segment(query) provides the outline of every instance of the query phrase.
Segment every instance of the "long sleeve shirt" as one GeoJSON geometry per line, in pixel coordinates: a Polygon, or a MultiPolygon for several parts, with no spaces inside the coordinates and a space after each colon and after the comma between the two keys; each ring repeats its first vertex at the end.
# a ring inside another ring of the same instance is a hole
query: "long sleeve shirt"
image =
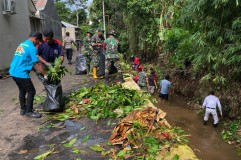
{"type": "Polygon", "coordinates": [[[216,96],[212,95],[210,95],[206,97],[202,106],[203,106],[203,109],[205,107],[209,109],[216,109],[216,106],[218,106],[221,116],[222,114],[222,108],[219,100],[216,96]]]}

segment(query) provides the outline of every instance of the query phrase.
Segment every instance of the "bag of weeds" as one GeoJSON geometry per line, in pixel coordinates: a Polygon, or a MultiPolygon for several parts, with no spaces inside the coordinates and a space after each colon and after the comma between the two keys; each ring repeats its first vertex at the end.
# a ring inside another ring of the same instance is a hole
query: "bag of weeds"
{"type": "Polygon", "coordinates": [[[63,106],[64,106],[62,99],[62,86],[60,81],[58,84],[50,84],[43,76],[39,75],[38,77],[43,84],[47,94],[47,96],[43,104],[43,110],[46,112],[58,112],[63,110],[63,106]]]}
{"type": "Polygon", "coordinates": [[[97,53],[99,54],[98,57],[99,55],[98,60],[99,60],[98,63],[99,61],[98,66],[99,66],[97,74],[98,77],[101,77],[105,75],[105,56],[103,52],[104,51],[97,53]]]}
{"type": "Polygon", "coordinates": [[[43,84],[47,93],[47,97],[43,105],[43,110],[47,112],[53,112],[62,111],[63,109],[62,94],[62,90],[61,79],[65,74],[66,72],[70,72],[64,67],[66,66],[62,66],[62,61],[60,57],[56,59],[55,60],[53,65],[48,67],[47,76],[48,74],[48,80],[47,80],[41,75],[38,76],[39,79],[43,84]]]}
{"type": "Polygon", "coordinates": [[[76,70],[75,74],[78,75],[82,75],[87,73],[86,68],[86,60],[83,54],[79,53],[76,58],[76,67],[75,65],[76,70]]]}

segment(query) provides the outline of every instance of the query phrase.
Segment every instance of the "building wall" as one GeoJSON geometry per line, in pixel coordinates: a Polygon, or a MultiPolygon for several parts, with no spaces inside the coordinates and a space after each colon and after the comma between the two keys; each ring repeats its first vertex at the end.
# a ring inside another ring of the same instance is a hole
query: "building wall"
{"type": "Polygon", "coordinates": [[[59,39],[57,40],[62,40],[62,34],[61,30],[62,26],[60,19],[58,15],[57,10],[54,4],[54,1],[52,0],[48,0],[46,5],[44,9],[40,11],[40,15],[43,20],[42,21],[42,26],[43,30],[47,28],[49,28],[53,30],[54,32],[54,38],[59,39]]]}
{"type": "Polygon", "coordinates": [[[68,27],[64,28],[63,26],[62,31],[62,38],[64,38],[66,34],[66,32],[69,32],[70,33],[70,37],[74,39],[75,40],[76,40],[75,29],[76,28],[70,28],[68,27]]]}
{"type": "Polygon", "coordinates": [[[17,14],[11,15],[4,15],[2,14],[3,10],[3,0],[0,0],[0,70],[3,69],[9,68],[10,63],[17,47],[21,42],[27,39],[31,31],[30,23],[29,19],[29,15],[28,0],[13,0],[16,4],[16,8],[15,10],[17,14]]]}

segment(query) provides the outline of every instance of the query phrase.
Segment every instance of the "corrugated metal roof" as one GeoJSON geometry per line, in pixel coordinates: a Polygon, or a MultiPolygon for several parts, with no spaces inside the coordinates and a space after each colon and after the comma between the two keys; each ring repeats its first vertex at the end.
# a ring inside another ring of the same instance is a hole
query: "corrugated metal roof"
{"type": "Polygon", "coordinates": [[[74,25],[70,24],[66,22],[61,21],[62,25],[66,26],[64,27],[72,28],[76,28],[80,29],[80,28],[74,25]]]}

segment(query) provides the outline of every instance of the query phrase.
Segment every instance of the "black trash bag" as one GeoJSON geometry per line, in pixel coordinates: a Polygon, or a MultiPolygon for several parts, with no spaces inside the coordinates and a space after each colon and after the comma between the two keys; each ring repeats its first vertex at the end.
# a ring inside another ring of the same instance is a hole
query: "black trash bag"
{"type": "Polygon", "coordinates": [[[103,52],[99,52],[98,59],[99,60],[98,63],[99,69],[98,67],[97,77],[100,77],[105,75],[105,56],[103,52]]]}
{"type": "Polygon", "coordinates": [[[117,70],[115,66],[114,67],[114,62],[112,60],[110,69],[109,74],[112,74],[117,73],[117,70]]]}
{"type": "Polygon", "coordinates": [[[62,94],[62,86],[60,81],[59,84],[55,85],[47,83],[49,82],[41,75],[38,76],[39,79],[43,84],[47,93],[47,96],[45,102],[43,104],[43,110],[47,112],[56,112],[63,111],[64,103],[63,105],[62,94]]]}
{"type": "Polygon", "coordinates": [[[76,58],[76,67],[75,65],[76,70],[75,74],[78,75],[80,75],[87,74],[86,67],[86,59],[83,54],[79,53],[76,58]]]}

